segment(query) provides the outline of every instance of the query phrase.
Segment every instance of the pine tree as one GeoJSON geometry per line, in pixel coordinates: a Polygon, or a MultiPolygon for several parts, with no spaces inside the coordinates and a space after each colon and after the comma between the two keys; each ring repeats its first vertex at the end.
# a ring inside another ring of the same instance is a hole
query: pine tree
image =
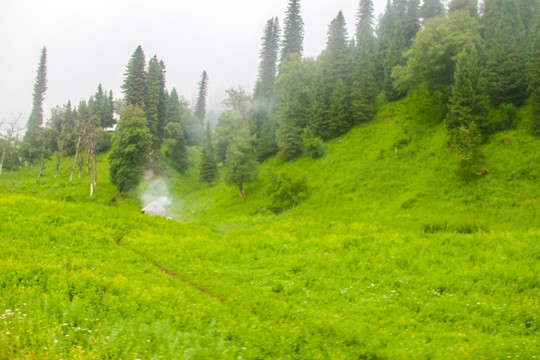
{"type": "Polygon", "coordinates": [[[258,100],[270,101],[273,97],[276,78],[277,62],[279,47],[280,30],[278,17],[268,20],[265,28],[261,52],[260,54],[261,60],[259,66],[259,70],[256,93],[254,97],[258,100]]]}
{"type": "Polygon", "coordinates": [[[164,83],[162,80],[163,75],[161,66],[156,56],[154,56],[149,62],[148,66],[147,81],[146,80],[147,88],[147,93],[144,105],[145,115],[150,133],[152,136],[152,150],[158,150],[160,146],[162,129],[159,129],[160,126],[158,117],[159,113],[160,98],[164,89],[164,83]]]}
{"type": "Polygon", "coordinates": [[[31,113],[27,123],[27,130],[23,139],[24,157],[32,167],[34,162],[43,151],[42,140],[43,110],[43,102],[45,93],[47,89],[47,51],[45,47],[43,47],[40,58],[40,62],[38,68],[33,90],[33,104],[31,113]]]}
{"type": "MultiPolygon", "coordinates": [[[[109,128],[115,125],[115,121],[113,115],[113,109],[110,97],[108,97],[101,84],[99,84],[98,88],[94,96],[94,107],[93,112],[99,117],[100,121],[100,126],[103,128],[109,128]]],[[[112,92],[111,95],[112,98],[112,92]]]]}
{"type": "Polygon", "coordinates": [[[330,98],[329,120],[329,128],[328,130],[330,137],[338,136],[348,131],[352,127],[353,123],[350,109],[351,109],[349,93],[346,86],[342,80],[338,80],[335,85],[335,87],[330,98]]]}
{"type": "Polygon", "coordinates": [[[131,58],[126,68],[125,77],[124,81],[122,85],[122,89],[128,104],[142,106],[146,103],[147,97],[147,85],[146,80],[147,76],[145,58],[144,53],[141,46],[138,46],[131,58]]]}
{"type": "Polygon", "coordinates": [[[202,153],[200,169],[199,177],[201,183],[207,183],[211,185],[217,177],[218,173],[214,147],[212,141],[212,132],[208,123],[206,129],[206,130],[203,136],[201,144],[202,149],[202,153]]]}
{"type": "MultiPolygon", "coordinates": [[[[276,142],[277,124],[273,118],[267,116],[262,118],[262,122],[260,134],[260,137],[258,138],[256,151],[257,155],[257,161],[262,162],[272,156],[277,154],[279,149],[276,142]]],[[[267,113],[263,113],[263,117],[266,114],[267,113]]]]}
{"type": "Polygon", "coordinates": [[[407,11],[404,24],[403,26],[404,30],[404,38],[406,48],[410,47],[412,40],[420,28],[420,4],[419,0],[409,0],[407,6],[407,11]]]}
{"type": "Polygon", "coordinates": [[[540,137],[540,32],[537,33],[532,46],[531,54],[528,66],[528,83],[531,96],[531,104],[533,116],[532,133],[540,137]]]}
{"type": "Polygon", "coordinates": [[[198,142],[203,131],[205,118],[206,118],[206,103],[207,99],[208,77],[206,71],[203,71],[199,85],[199,90],[194,114],[197,121],[195,125],[194,134],[193,134],[197,141],[198,142]]]}
{"type": "Polygon", "coordinates": [[[225,180],[227,184],[238,186],[239,190],[239,194],[241,197],[245,196],[244,188],[244,184],[250,182],[257,180],[258,174],[258,165],[256,158],[255,150],[253,146],[253,140],[247,133],[242,136],[236,137],[227,151],[226,157],[225,180]]]}
{"type": "Polygon", "coordinates": [[[126,105],[121,114],[117,128],[113,135],[113,143],[111,153],[109,157],[109,167],[111,183],[117,187],[119,194],[135,189],[141,181],[144,170],[148,164],[148,155],[151,145],[151,136],[147,127],[143,110],[136,106],[130,105],[126,105]]]}
{"type": "Polygon", "coordinates": [[[478,15],[478,1],[476,0],[451,0],[449,4],[448,12],[451,14],[452,13],[459,10],[463,10],[468,11],[470,16],[475,17],[478,15]]]}
{"type": "MultiPolygon", "coordinates": [[[[500,15],[495,29],[485,28],[486,35],[487,79],[487,87],[490,98],[494,105],[498,105],[502,103],[511,103],[518,106],[524,100],[527,95],[527,90],[525,72],[525,49],[523,45],[523,28],[517,7],[516,0],[505,0],[502,4],[500,15]],[[494,34],[490,32],[494,30],[494,34]]],[[[492,26],[493,21],[488,25],[492,26]]]]}
{"type": "Polygon", "coordinates": [[[473,44],[467,46],[458,56],[456,67],[454,74],[454,83],[452,87],[452,92],[449,101],[449,111],[447,115],[446,126],[449,131],[462,126],[469,128],[473,122],[480,132],[486,132],[488,109],[487,105],[488,101],[481,75],[483,70],[480,65],[480,59],[477,49],[473,44]]]}
{"type": "MultiPolygon", "coordinates": [[[[354,75],[354,79],[352,97],[352,111],[354,122],[359,123],[366,122],[372,119],[376,112],[376,98],[378,91],[375,75],[375,69],[374,58],[371,54],[364,50],[362,50],[359,55],[359,59],[357,63],[354,75]]],[[[395,91],[391,90],[390,94],[394,96],[395,91]]]]}
{"type": "Polygon", "coordinates": [[[374,15],[373,0],[361,0],[357,16],[358,20],[356,31],[356,46],[361,47],[368,49],[369,53],[375,51],[374,21],[374,15]]]}
{"type": "Polygon", "coordinates": [[[165,127],[167,123],[167,109],[169,98],[166,88],[166,79],[165,81],[166,73],[166,68],[164,62],[160,61],[159,66],[160,64],[159,89],[158,116],[157,132],[160,142],[162,141],[165,135],[165,127]]]}
{"type": "Polygon", "coordinates": [[[420,9],[420,13],[424,21],[430,18],[442,16],[445,14],[444,6],[441,0],[424,0],[422,5],[420,9]]]}
{"type": "Polygon", "coordinates": [[[281,51],[281,63],[283,63],[289,55],[297,53],[302,57],[303,48],[304,24],[301,16],[300,15],[300,0],[289,0],[288,8],[286,14],[285,21],[284,38],[281,51]]]}

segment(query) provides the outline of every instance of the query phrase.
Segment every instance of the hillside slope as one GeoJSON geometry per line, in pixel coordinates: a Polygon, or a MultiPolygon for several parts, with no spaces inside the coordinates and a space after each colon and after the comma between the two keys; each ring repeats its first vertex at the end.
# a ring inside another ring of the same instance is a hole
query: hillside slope
{"type": "Polygon", "coordinates": [[[106,158],[100,158],[99,185],[92,200],[86,196],[85,176],[68,183],[69,159],[62,165],[64,176],[52,179],[52,165],[48,165],[44,178],[36,180],[31,170],[0,178],[0,210],[5,220],[0,225],[2,279],[0,305],[6,309],[0,323],[0,358],[125,358],[362,359],[459,359],[530,358],[540,353],[539,332],[540,296],[538,270],[540,248],[539,185],[540,141],[526,132],[526,108],[521,110],[519,128],[495,134],[481,147],[486,155],[486,174],[466,183],[455,174],[456,154],[445,146],[447,138],[435,104],[412,97],[382,107],[374,122],[356,128],[328,144],[328,155],[318,160],[301,158],[286,164],[275,158],[260,166],[260,180],[245,187],[247,197],[239,198],[236,189],[219,183],[212,187],[197,185],[195,169],[183,177],[166,167],[158,179],[168,185],[168,195],[175,201],[168,209],[171,216],[190,224],[139,215],[136,197],[150,187],[152,178],[127,200],[110,202],[116,192],[106,179],[106,158]],[[267,192],[268,171],[303,174],[309,187],[307,199],[278,215],[268,210],[271,200],[267,192]]]}

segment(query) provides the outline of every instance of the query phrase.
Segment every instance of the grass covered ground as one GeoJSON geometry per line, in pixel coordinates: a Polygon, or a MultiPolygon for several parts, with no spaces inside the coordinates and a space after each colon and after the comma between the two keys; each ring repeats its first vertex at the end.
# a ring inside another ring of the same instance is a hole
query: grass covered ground
{"type": "Polygon", "coordinates": [[[220,182],[211,187],[197,185],[195,169],[182,177],[163,164],[161,174],[174,200],[196,189],[167,209],[175,221],[138,215],[138,196],[149,186],[148,182],[124,201],[110,202],[117,191],[107,182],[106,157],[100,157],[96,195],[89,199],[86,175],[70,184],[67,180],[71,163],[66,158],[61,177],[53,180],[54,166],[50,162],[42,179],[37,180],[32,169],[1,177],[0,268],[0,359],[118,358],[193,359],[224,358],[265,359],[482,359],[533,358],[540,355],[539,331],[540,297],[539,285],[540,235],[540,140],[527,134],[527,108],[521,109],[518,128],[492,135],[483,146],[486,174],[466,183],[455,174],[456,154],[446,146],[446,131],[437,116],[437,106],[419,95],[395,103],[383,105],[374,123],[357,127],[343,137],[329,142],[327,156],[317,160],[302,158],[286,164],[275,158],[261,165],[259,181],[246,186],[246,198],[239,198],[236,189],[220,182]],[[268,168],[277,173],[304,174],[309,189],[307,199],[278,215],[268,210],[272,201],[267,193],[268,168]]]}

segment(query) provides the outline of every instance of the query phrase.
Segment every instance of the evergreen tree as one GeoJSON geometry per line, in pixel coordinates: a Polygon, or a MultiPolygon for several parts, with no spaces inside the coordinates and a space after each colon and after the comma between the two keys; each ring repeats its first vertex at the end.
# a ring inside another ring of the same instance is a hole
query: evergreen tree
{"type": "Polygon", "coordinates": [[[313,72],[315,65],[314,61],[308,60],[302,61],[299,54],[293,54],[281,65],[281,72],[277,80],[279,91],[279,96],[277,112],[279,127],[277,134],[277,143],[280,150],[280,156],[287,161],[302,154],[302,141],[301,136],[303,128],[308,124],[309,118],[309,112],[306,110],[311,108],[311,95],[312,87],[311,85],[313,72]]]}
{"type": "Polygon", "coordinates": [[[159,107],[164,85],[162,78],[163,77],[161,65],[156,56],[154,56],[149,62],[148,66],[147,81],[147,93],[145,103],[144,105],[145,115],[150,133],[152,136],[152,150],[158,150],[161,143],[161,136],[162,130],[158,128],[160,127],[158,116],[159,116],[159,107]]]}
{"type": "Polygon", "coordinates": [[[419,0],[409,0],[407,6],[407,12],[403,26],[405,46],[408,48],[411,44],[412,40],[420,28],[420,4],[419,0]]]}
{"type": "MultiPolygon", "coordinates": [[[[354,122],[359,123],[366,122],[372,119],[376,111],[376,97],[378,92],[375,75],[375,70],[374,57],[365,50],[361,50],[359,54],[359,59],[357,63],[354,75],[354,80],[352,94],[352,111],[354,122]]],[[[392,89],[390,93],[393,97],[397,96],[396,92],[392,89]]]]}
{"type": "Polygon", "coordinates": [[[370,52],[375,51],[374,22],[373,0],[361,0],[357,16],[358,20],[356,31],[356,45],[360,47],[366,48],[370,52]]]}
{"type": "Polygon", "coordinates": [[[441,0],[424,0],[422,5],[420,9],[420,13],[424,21],[431,18],[442,16],[445,14],[444,6],[441,0]]]}
{"type": "Polygon", "coordinates": [[[492,29],[485,28],[487,53],[487,87],[490,98],[494,105],[498,105],[502,103],[512,103],[517,106],[527,97],[527,90],[525,72],[525,48],[523,45],[523,29],[518,10],[516,0],[505,0],[502,4],[500,15],[497,25],[492,34],[492,29]]]}
{"type": "Polygon", "coordinates": [[[289,0],[288,8],[284,22],[285,26],[284,33],[284,38],[281,51],[281,63],[283,63],[290,54],[298,53],[301,57],[303,50],[304,24],[300,14],[300,0],[289,0]]]}
{"type": "Polygon", "coordinates": [[[111,100],[112,96],[112,91],[111,94],[111,98],[109,98],[100,83],[94,97],[94,107],[93,112],[99,117],[100,121],[100,126],[103,128],[109,128],[114,126],[115,122],[113,114],[113,109],[111,100]]]}
{"type": "Polygon", "coordinates": [[[186,170],[188,166],[188,162],[187,149],[185,143],[184,134],[181,125],[177,122],[171,122],[166,125],[164,131],[164,135],[167,140],[166,155],[170,160],[173,167],[177,170],[182,173],[186,170]]]}
{"type": "Polygon", "coordinates": [[[43,151],[42,137],[43,111],[43,102],[45,93],[47,89],[47,51],[45,47],[43,47],[40,58],[40,62],[38,68],[33,90],[33,104],[31,113],[27,123],[27,130],[23,139],[23,145],[24,157],[32,167],[34,162],[43,151]]]}
{"type": "Polygon", "coordinates": [[[346,86],[342,80],[338,80],[330,98],[329,120],[329,128],[328,130],[330,137],[338,136],[348,131],[352,127],[353,123],[350,108],[350,98],[346,86]]]}
{"type": "Polygon", "coordinates": [[[276,155],[279,149],[277,145],[276,138],[277,129],[278,125],[274,119],[266,115],[266,111],[262,113],[263,118],[261,122],[261,129],[259,138],[258,138],[256,151],[257,155],[257,160],[261,162],[274,155],[276,155]]]}
{"type": "Polygon", "coordinates": [[[259,72],[257,82],[257,86],[254,97],[258,100],[270,101],[273,97],[276,78],[277,62],[279,47],[280,30],[278,17],[268,20],[265,28],[261,52],[260,54],[261,60],[259,66],[259,72]]]}
{"type": "Polygon", "coordinates": [[[236,137],[227,151],[226,157],[225,180],[227,184],[238,186],[239,190],[239,194],[241,197],[245,196],[244,188],[244,184],[250,182],[257,180],[258,174],[258,165],[256,158],[255,150],[252,143],[253,139],[247,133],[242,136],[236,137]]]}
{"type": "Polygon", "coordinates": [[[488,101],[481,76],[482,72],[479,55],[475,46],[471,44],[465,47],[458,57],[454,74],[454,81],[449,102],[449,111],[447,115],[446,125],[448,130],[452,130],[464,126],[470,129],[470,124],[474,123],[477,129],[481,132],[486,132],[488,109],[487,105],[488,101]]]}
{"type": "Polygon", "coordinates": [[[110,179],[111,183],[117,187],[119,194],[135,189],[141,181],[144,170],[148,164],[148,156],[151,146],[151,136],[147,127],[143,110],[137,106],[127,105],[122,110],[119,123],[113,137],[113,143],[111,153],[109,157],[109,163],[110,179]]]}
{"type": "Polygon", "coordinates": [[[233,110],[226,110],[219,116],[218,123],[215,129],[215,137],[217,161],[220,162],[226,163],[226,154],[229,147],[233,140],[237,137],[248,132],[248,126],[240,112],[233,110]]]}
{"type": "Polygon", "coordinates": [[[208,77],[206,71],[203,71],[199,85],[199,90],[196,104],[194,113],[196,122],[195,125],[194,133],[193,135],[197,142],[201,135],[204,127],[204,123],[206,116],[206,103],[207,99],[208,77]]]}
{"type": "Polygon", "coordinates": [[[127,104],[136,105],[143,107],[147,100],[147,84],[146,80],[147,76],[146,69],[145,56],[141,46],[138,46],[130,59],[126,68],[125,77],[122,88],[127,104]]]}
{"type": "Polygon", "coordinates": [[[533,118],[532,130],[535,135],[540,136],[540,31],[536,33],[532,48],[530,59],[528,66],[528,83],[531,96],[531,103],[533,118]]]}
{"type": "Polygon", "coordinates": [[[452,13],[459,10],[464,10],[468,12],[470,16],[475,17],[478,15],[478,1],[476,0],[451,0],[449,4],[448,12],[451,14],[452,13]]]}
{"type": "Polygon", "coordinates": [[[203,136],[201,144],[202,149],[202,153],[200,169],[199,177],[201,183],[207,183],[211,185],[214,182],[218,175],[217,166],[215,156],[215,152],[212,141],[212,132],[208,123],[206,129],[206,130],[203,136]]]}

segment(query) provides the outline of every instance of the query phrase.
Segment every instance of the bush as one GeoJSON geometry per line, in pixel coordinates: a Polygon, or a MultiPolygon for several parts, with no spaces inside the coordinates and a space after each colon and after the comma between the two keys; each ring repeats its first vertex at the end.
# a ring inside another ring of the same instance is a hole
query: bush
{"type": "Polygon", "coordinates": [[[314,137],[313,133],[308,126],[304,131],[302,136],[304,152],[306,155],[313,159],[316,159],[322,157],[326,154],[326,147],[324,143],[320,137],[314,137]]]}
{"type": "Polygon", "coordinates": [[[272,201],[269,209],[277,213],[292,207],[295,207],[298,203],[306,198],[308,193],[308,188],[305,175],[301,173],[288,174],[284,173],[276,174],[269,170],[269,182],[267,188],[267,194],[271,197],[272,201]]]}

